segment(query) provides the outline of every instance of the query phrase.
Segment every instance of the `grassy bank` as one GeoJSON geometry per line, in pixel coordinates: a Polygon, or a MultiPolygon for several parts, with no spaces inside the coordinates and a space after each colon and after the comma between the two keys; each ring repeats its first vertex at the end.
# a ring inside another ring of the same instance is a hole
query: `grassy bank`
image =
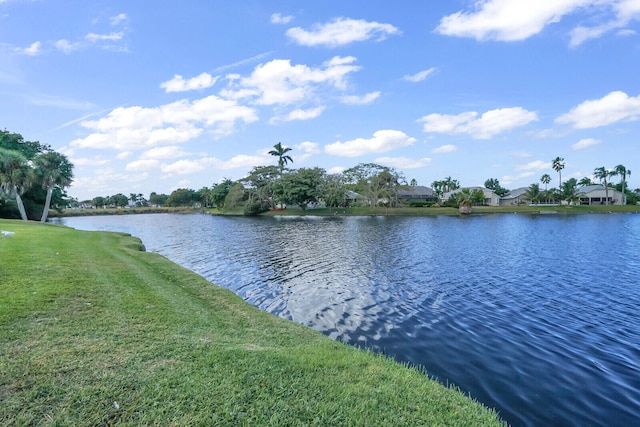
{"type": "Polygon", "coordinates": [[[227,290],[218,287],[158,255],[141,251],[142,243],[130,236],[116,233],[84,232],[59,226],[0,220],[0,229],[17,233],[0,240],[0,425],[369,425],[373,426],[428,425],[473,426],[500,425],[497,415],[456,392],[428,379],[423,373],[378,356],[333,341],[315,331],[257,310],[227,290]]]}

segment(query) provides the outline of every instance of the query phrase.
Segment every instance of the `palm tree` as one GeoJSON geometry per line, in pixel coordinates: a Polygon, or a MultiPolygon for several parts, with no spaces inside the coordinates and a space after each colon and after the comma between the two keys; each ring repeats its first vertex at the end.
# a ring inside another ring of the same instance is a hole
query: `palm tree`
{"type": "Polygon", "coordinates": [[[598,179],[604,184],[605,190],[605,194],[606,200],[605,204],[607,205],[609,204],[608,189],[607,178],[613,176],[615,173],[615,171],[608,171],[603,165],[602,167],[596,168],[594,171],[594,177],[598,179]]]}
{"type": "Polygon", "coordinates": [[[274,146],[274,150],[269,151],[270,155],[278,157],[278,164],[281,176],[283,172],[284,166],[290,162],[293,163],[292,158],[288,155],[285,154],[293,149],[286,147],[286,148],[282,146],[281,142],[279,142],[274,146]]]}
{"type": "Polygon", "coordinates": [[[472,211],[472,204],[473,204],[471,191],[467,187],[458,192],[455,196],[456,200],[458,204],[459,214],[470,214],[472,211]]]}
{"type": "Polygon", "coordinates": [[[4,193],[7,197],[15,198],[22,220],[26,221],[28,220],[24,206],[21,197],[31,185],[33,181],[33,172],[27,162],[27,159],[19,152],[12,150],[0,149],[0,192],[4,193]]]}
{"type": "Polygon", "coordinates": [[[545,186],[545,191],[547,191],[547,187],[550,182],[551,182],[551,178],[550,175],[545,173],[545,175],[544,173],[540,179],[540,180],[545,186]]]}
{"type": "Polygon", "coordinates": [[[626,198],[625,188],[626,186],[626,178],[631,175],[631,170],[628,170],[625,166],[620,164],[615,167],[614,170],[616,174],[616,175],[621,176],[621,191],[623,195],[623,198],[626,198]]]}
{"type": "Polygon", "coordinates": [[[563,200],[567,202],[568,205],[574,204],[580,200],[581,192],[578,191],[577,185],[577,181],[575,178],[571,178],[564,183],[561,190],[561,196],[563,200]]]}
{"type": "Polygon", "coordinates": [[[593,185],[593,183],[589,177],[583,177],[578,183],[578,185],[582,187],[583,186],[593,185]]]}
{"type": "Polygon", "coordinates": [[[51,202],[53,191],[56,186],[63,188],[71,184],[73,177],[73,166],[65,155],[53,151],[49,151],[39,155],[34,160],[36,175],[40,178],[42,186],[47,192],[44,209],[41,218],[41,222],[46,222],[51,202]]]}
{"type": "Polygon", "coordinates": [[[556,157],[556,158],[552,160],[552,167],[559,175],[559,184],[558,188],[562,188],[561,170],[564,169],[565,165],[564,158],[558,157],[556,157]]]}
{"type": "Polygon", "coordinates": [[[538,183],[534,183],[529,186],[529,187],[523,196],[533,204],[537,204],[539,203],[542,196],[539,185],[538,183]]]}

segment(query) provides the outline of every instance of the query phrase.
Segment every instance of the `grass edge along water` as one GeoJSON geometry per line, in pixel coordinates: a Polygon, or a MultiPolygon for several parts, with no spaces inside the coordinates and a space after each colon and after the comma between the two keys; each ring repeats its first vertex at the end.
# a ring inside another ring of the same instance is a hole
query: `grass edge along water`
{"type": "Polygon", "coordinates": [[[310,425],[424,425],[483,426],[504,425],[497,414],[454,389],[431,380],[420,369],[402,365],[386,357],[338,343],[313,330],[254,308],[236,295],[154,253],[147,253],[140,239],[121,233],[80,231],[57,225],[0,220],[0,229],[16,233],[0,240],[0,425],[310,425]]]}

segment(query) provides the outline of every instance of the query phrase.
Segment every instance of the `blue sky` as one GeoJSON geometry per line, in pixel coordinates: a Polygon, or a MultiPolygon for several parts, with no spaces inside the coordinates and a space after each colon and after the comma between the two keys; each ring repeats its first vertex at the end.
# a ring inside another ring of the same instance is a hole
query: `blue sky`
{"type": "Polygon", "coordinates": [[[464,186],[482,185],[487,178],[498,178],[505,188],[526,187],[548,172],[558,185],[550,160],[560,155],[566,161],[563,178],[591,176],[595,167],[624,165],[631,170],[630,187],[638,187],[640,143],[640,0],[534,0],[332,1],[124,1],[0,0],[0,127],[46,144],[66,154],[75,165],[75,181],[68,193],[80,200],[119,193],[168,193],[179,187],[198,189],[226,178],[240,179],[254,166],[276,163],[267,153],[278,142],[292,149],[293,167],[320,167],[334,173],[367,161],[392,166],[423,186],[450,175],[464,186]]]}

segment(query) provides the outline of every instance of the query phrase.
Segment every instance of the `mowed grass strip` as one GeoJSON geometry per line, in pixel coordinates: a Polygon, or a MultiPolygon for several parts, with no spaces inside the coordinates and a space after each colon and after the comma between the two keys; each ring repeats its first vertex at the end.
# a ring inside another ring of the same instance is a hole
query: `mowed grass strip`
{"type": "Polygon", "coordinates": [[[141,241],[126,234],[79,231],[56,225],[0,220],[0,228],[17,234],[0,239],[0,425],[258,425],[289,426],[308,425],[409,426],[424,425],[477,426],[502,425],[497,414],[455,391],[427,378],[424,373],[381,356],[338,343],[315,331],[256,309],[226,289],[212,285],[198,275],[176,265],[157,254],[144,252],[141,241]]]}

